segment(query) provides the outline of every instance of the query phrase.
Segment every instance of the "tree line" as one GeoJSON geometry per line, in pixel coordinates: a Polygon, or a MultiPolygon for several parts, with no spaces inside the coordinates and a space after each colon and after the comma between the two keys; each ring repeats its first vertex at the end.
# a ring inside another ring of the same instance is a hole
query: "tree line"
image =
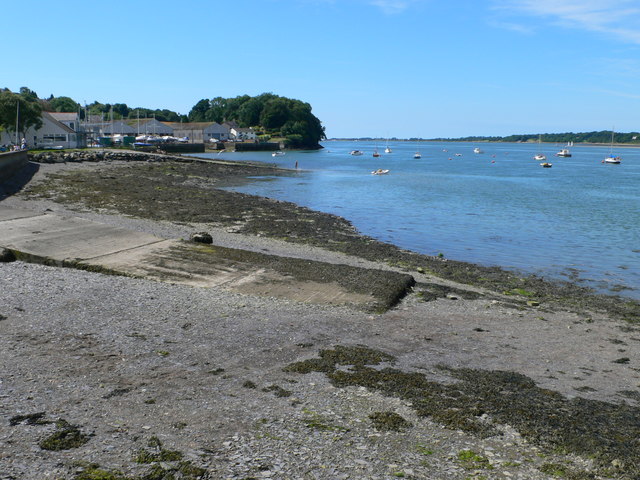
{"type": "Polygon", "coordinates": [[[237,123],[241,127],[252,127],[263,135],[283,137],[289,146],[297,148],[318,148],[320,140],[326,138],[325,130],[320,121],[312,112],[310,104],[294,99],[283,97],[270,93],[264,93],[254,97],[244,95],[231,98],[216,97],[210,100],[202,98],[191,110],[188,116],[190,121],[195,122],[213,121],[220,123],[232,121],[237,123]]]}
{"type": "MultiPolygon", "coordinates": [[[[550,143],[558,143],[565,144],[570,142],[577,143],[611,143],[612,130],[605,130],[603,131],[598,131],[575,133],[571,132],[563,133],[523,134],[504,136],[473,136],[457,138],[442,138],[430,139],[434,141],[448,141],[453,142],[457,141],[474,142],[536,142],[540,139],[541,142],[550,143]]],[[[615,143],[640,144],[640,133],[637,132],[621,133],[616,132],[614,136],[615,143]]]]}
{"type": "Polygon", "coordinates": [[[297,100],[266,93],[253,97],[246,95],[226,99],[221,97],[216,97],[210,100],[202,99],[193,106],[188,115],[184,115],[165,109],[154,109],[139,107],[131,108],[125,103],[103,103],[96,101],[84,106],[67,96],[39,98],[37,93],[27,87],[21,87],[19,92],[15,93],[6,88],[0,90],[0,129],[16,133],[16,117],[18,132],[24,132],[31,127],[40,128],[42,124],[41,113],[45,111],[56,112],[78,112],[82,121],[89,116],[98,116],[105,119],[131,119],[153,117],[159,121],[176,122],[234,122],[240,127],[251,127],[265,138],[276,136],[284,139],[288,146],[295,148],[319,148],[319,141],[326,138],[324,128],[318,118],[313,115],[311,106],[307,103],[297,100]]]}

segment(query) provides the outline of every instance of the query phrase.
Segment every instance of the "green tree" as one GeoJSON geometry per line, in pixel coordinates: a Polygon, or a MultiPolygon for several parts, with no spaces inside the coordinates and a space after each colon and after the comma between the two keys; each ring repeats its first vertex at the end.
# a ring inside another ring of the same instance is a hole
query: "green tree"
{"type": "Polygon", "coordinates": [[[37,101],[30,101],[21,95],[13,93],[9,90],[5,90],[0,93],[0,127],[9,132],[16,132],[16,115],[18,120],[17,125],[17,129],[19,136],[24,136],[27,129],[33,127],[37,129],[42,126],[42,120],[41,116],[42,110],[40,105],[37,101]]]}
{"type": "Polygon", "coordinates": [[[279,130],[287,121],[291,116],[291,111],[289,107],[289,101],[284,98],[277,98],[269,101],[265,104],[260,117],[260,125],[269,131],[279,130]]]}
{"type": "Polygon", "coordinates": [[[202,99],[196,103],[189,113],[188,116],[190,122],[201,122],[206,121],[206,115],[210,107],[210,103],[208,99],[202,99]]]}
{"type": "Polygon", "coordinates": [[[64,96],[60,97],[56,97],[48,101],[48,108],[55,112],[75,112],[79,110],[80,106],[79,104],[69,97],[64,96]]]}
{"type": "Polygon", "coordinates": [[[38,100],[38,96],[35,91],[32,90],[27,87],[21,87],[19,93],[25,100],[32,102],[34,102],[38,100]]]}
{"type": "Polygon", "coordinates": [[[241,127],[248,127],[255,126],[260,124],[260,119],[264,104],[260,98],[254,97],[241,104],[243,105],[238,110],[236,119],[241,127]]]}

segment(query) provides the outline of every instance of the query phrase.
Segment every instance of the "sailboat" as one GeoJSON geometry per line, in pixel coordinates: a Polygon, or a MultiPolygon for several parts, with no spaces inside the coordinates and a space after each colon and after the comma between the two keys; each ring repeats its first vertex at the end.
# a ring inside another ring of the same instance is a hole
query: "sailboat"
{"type": "Polygon", "coordinates": [[[373,153],[373,157],[380,157],[380,152],[379,154],[378,149],[376,145],[374,152],[373,153]]]}
{"type": "Polygon", "coordinates": [[[539,153],[538,153],[532,158],[537,161],[545,161],[547,156],[541,153],[540,154],[541,135],[539,135],[538,146],[539,153]]]}
{"type": "Polygon", "coordinates": [[[614,156],[612,151],[613,147],[614,135],[614,131],[612,128],[611,141],[610,148],[610,152],[609,156],[604,159],[602,163],[615,164],[620,164],[622,159],[618,156],[614,156]]]}
{"type": "Polygon", "coordinates": [[[385,149],[385,153],[391,153],[392,151],[388,144],[388,138],[387,140],[387,144],[385,149]]]}

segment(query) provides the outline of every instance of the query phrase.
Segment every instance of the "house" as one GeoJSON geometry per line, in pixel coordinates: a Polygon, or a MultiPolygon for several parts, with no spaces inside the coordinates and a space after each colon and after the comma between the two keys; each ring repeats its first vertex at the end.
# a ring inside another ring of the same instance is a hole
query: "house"
{"type": "Polygon", "coordinates": [[[71,129],[77,132],[79,130],[80,122],[80,118],[78,112],[48,112],[52,117],[61,123],[65,125],[71,129]]]}
{"type": "MultiPolygon", "coordinates": [[[[36,130],[32,126],[25,132],[20,132],[20,135],[24,135],[28,148],[45,148],[49,147],[74,148],[78,148],[78,136],[76,132],[65,124],[59,121],[49,112],[42,112],[42,127],[36,130]]],[[[0,133],[0,144],[10,144],[15,143],[16,139],[15,131],[11,133],[4,131],[0,133]]]]}
{"type": "Polygon", "coordinates": [[[232,139],[236,141],[242,141],[249,140],[253,141],[257,139],[257,135],[252,128],[245,128],[235,127],[230,129],[231,140],[232,139]]]}
{"type": "Polygon", "coordinates": [[[228,128],[215,122],[200,122],[178,123],[173,123],[165,122],[172,128],[175,136],[181,138],[188,137],[190,143],[207,143],[213,141],[225,141],[229,140],[230,132],[228,128]]]}

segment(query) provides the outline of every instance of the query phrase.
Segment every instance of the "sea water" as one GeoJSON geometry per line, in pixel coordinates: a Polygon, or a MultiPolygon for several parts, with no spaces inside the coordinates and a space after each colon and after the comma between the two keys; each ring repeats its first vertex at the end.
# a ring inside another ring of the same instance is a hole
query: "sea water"
{"type": "Polygon", "coordinates": [[[384,153],[387,142],[327,141],[319,151],[287,151],[285,156],[274,157],[268,152],[210,154],[204,155],[232,160],[263,161],[298,170],[295,176],[261,178],[232,190],[283,200],[345,217],[362,233],[412,251],[486,265],[495,265],[525,273],[534,273],[549,279],[574,281],[594,288],[598,291],[640,298],[640,148],[618,148],[613,152],[623,158],[621,165],[603,164],[602,160],[610,153],[610,146],[575,146],[571,148],[572,158],[562,158],[554,156],[564,145],[528,143],[481,143],[389,142],[392,153],[384,153]],[[553,168],[543,168],[532,157],[539,152],[545,154],[553,168]],[[387,175],[371,175],[372,170],[390,169],[387,175]],[[351,150],[362,150],[362,156],[349,155],[351,150]],[[419,159],[412,158],[417,150],[423,156],[419,159]],[[473,153],[475,147],[480,147],[484,153],[473,153]],[[376,148],[381,156],[372,157],[376,148]]]}

